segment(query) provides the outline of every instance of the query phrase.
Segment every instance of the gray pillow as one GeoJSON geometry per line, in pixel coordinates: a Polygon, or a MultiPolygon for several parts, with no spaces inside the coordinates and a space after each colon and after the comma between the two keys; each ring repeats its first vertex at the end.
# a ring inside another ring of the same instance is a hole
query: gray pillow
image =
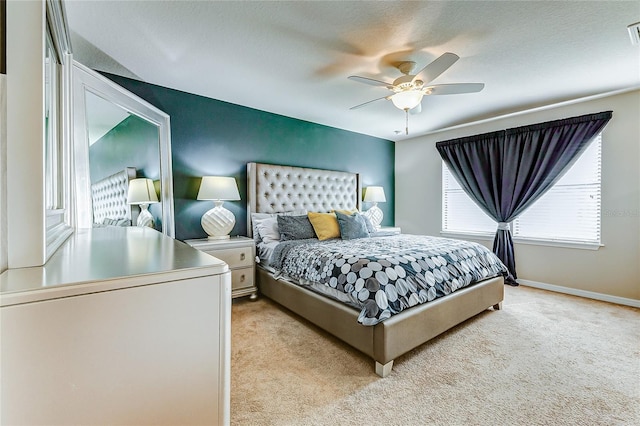
{"type": "Polygon", "coordinates": [[[257,220],[258,220],[270,217],[275,217],[279,215],[307,215],[307,209],[296,209],[296,210],[274,213],[251,213],[252,225],[252,231],[253,237],[257,245],[262,242],[262,238],[257,227],[257,220]]]}
{"type": "Polygon", "coordinates": [[[337,211],[335,211],[342,239],[346,240],[371,237],[370,236],[364,217],[357,212],[350,215],[347,215],[337,211]]]}
{"type": "Polygon", "coordinates": [[[278,228],[281,237],[281,241],[317,238],[315,232],[311,223],[306,215],[302,216],[277,216],[278,224],[278,228]]]}
{"type": "Polygon", "coordinates": [[[131,226],[131,221],[127,219],[119,219],[105,218],[103,221],[102,225],[113,226],[131,226]]]}
{"type": "Polygon", "coordinates": [[[359,213],[360,216],[364,221],[366,225],[366,227],[370,235],[371,235],[377,232],[377,231],[375,227],[371,221],[369,217],[359,213]]]}

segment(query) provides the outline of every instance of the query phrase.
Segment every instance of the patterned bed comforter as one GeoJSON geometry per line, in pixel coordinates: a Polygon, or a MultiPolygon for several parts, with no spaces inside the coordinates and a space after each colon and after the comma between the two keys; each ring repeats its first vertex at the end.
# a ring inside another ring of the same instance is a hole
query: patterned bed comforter
{"type": "Polygon", "coordinates": [[[281,274],[303,283],[314,282],[315,286],[328,287],[323,293],[346,296],[338,298],[362,310],[357,321],[365,325],[373,325],[412,306],[428,302],[484,279],[506,274],[506,268],[498,258],[484,246],[473,242],[418,235],[396,235],[392,236],[346,240],[336,239],[321,241],[316,239],[284,241],[277,245],[269,263],[281,274]]]}

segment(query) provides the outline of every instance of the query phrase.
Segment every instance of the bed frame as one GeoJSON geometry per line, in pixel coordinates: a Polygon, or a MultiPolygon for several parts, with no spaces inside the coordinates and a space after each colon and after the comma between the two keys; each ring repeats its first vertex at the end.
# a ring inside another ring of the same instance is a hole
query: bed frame
{"type": "Polygon", "coordinates": [[[91,185],[91,195],[93,219],[93,224],[102,224],[104,219],[125,220],[134,220],[131,206],[127,202],[129,181],[136,178],[137,168],[127,167],[121,171],[106,177],[92,184],[91,185]]]}
{"type": "MultiPolygon", "coordinates": [[[[489,308],[500,309],[504,296],[504,281],[502,277],[492,278],[461,289],[449,295],[404,311],[373,326],[364,326],[357,322],[359,311],[283,279],[276,279],[265,269],[257,267],[256,278],[260,293],[304,318],[369,356],[375,361],[375,372],[382,377],[389,375],[395,358],[421,345],[434,337],[489,308]]],[[[361,191],[358,175],[351,173],[255,163],[247,163],[248,186],[248,236],[252,235],[251,213],[274,213],[305,208],[310,211],[329,211],[333,209],[352,209],[360,207],[361,191]]]]}

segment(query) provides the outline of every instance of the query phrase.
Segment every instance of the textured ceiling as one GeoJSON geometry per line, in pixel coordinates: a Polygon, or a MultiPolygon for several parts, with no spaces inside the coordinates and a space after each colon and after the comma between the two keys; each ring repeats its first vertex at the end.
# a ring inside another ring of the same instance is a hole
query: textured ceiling
{"type": "Polygon", "coordinates": [[[332,1],[254,2],[164,1],[70,1],[65,2],[75,59],[89,67],[175,89],[304,120],[397,141],[458,124],[581,97],[640,86],[640,46],[631,44],[626,26],[640,20],[640,1],[496,1],[352,2],[332,1]],[[389,94],[385,89],[347,80],[353,74],[391,81],[402,74],[390,64],[402,60],[413,60],[421,67],[448,51],[459,55],[461,59],[432,83],[485,82],[485,88],[481,93],[424,97],[421,114],[409,115],[409,136],[404,135],[405,115],[386,99],[353,111],[350,107],[389,94]]]}

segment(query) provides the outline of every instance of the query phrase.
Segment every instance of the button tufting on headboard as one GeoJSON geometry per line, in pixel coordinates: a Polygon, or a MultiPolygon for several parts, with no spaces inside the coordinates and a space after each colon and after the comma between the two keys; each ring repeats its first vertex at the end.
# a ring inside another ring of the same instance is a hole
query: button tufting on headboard
{"type": "Polygon", "coordinates": [[[132,219],[131,214],[131,207],[127,204],[128,186],[129,180],[136,177],[136,168],[127,168],[122,171],[109,176],[91,185],[92,200],[93,208],[93,223],[98,224],[102,224],[105,218],[113,219],[117,220],[122,219],[132,219]]]}
{"type": "Polygon", "coordinates": [[[357,174],[344,172],[254,163],[249,163],[249,179],[255,180],[248,185],[249,212],[275,213],[297,209],[306,209],[310,211],[329,211],[333,209],[355,209],[360,207],[359,199],[360,193],[359,178],[357,174]]]}

